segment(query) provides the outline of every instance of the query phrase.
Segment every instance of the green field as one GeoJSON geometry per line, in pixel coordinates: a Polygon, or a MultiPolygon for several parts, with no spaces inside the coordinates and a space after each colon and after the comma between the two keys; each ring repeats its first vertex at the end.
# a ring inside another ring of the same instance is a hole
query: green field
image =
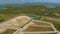
{"type": "Polygon", "coordinates": [[[23,14],[21,13],[26,14],[30,14],[41,15],[46,16],[59,17],[60,19],[60,7],[57,6],[56,8],[48,8],[42,5],[32,5],[28,6],[23,7],[25,8],[21,7],[17,7],[7,6],[9,7],[5,6],[8,8],[4,10],[0,10],[0,14],[23,14]]]}
{"type": "Polygon", "coordinates": [[[0,22],[2,22],[12,18],[17,16],[17,14],[0,14],[0,22]]]}

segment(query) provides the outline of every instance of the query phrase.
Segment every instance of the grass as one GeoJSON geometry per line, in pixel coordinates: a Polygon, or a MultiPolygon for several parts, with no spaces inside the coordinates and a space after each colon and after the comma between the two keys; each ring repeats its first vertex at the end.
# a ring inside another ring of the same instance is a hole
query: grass
{"type": "Polygon", "coordinates": [[[59,10],[60,6],[55,8],[47,8],[46,6],[42,5],[32,5],[24,6],[24,8],[22,7],[14,7],[10,5],[11,6],[6,6],[7,9],[3,10],[0,10],[0,14],[23,14],[21,13],[28,14],[33,14],[38,15],[49,16],[60,17],[60,16],[56,16],[56,14],[54,13],[60,14],[60,8],[59,10]]]}
{"type": "Polygon", "coordinates": [[[14,14],[0,14],[0,22],[5,21],[18,15],[14,14]]]}
{"type": "Polygon", "coordinates": [[[0,23],[4,21],[8,20],[21,15],[26,15],[24,14],[0,14],[0,23]]]}

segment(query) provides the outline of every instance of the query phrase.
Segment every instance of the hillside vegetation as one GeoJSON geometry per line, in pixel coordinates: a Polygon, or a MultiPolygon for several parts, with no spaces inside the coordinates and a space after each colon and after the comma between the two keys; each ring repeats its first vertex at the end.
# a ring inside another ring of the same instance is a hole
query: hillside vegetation
{"type": "Polygon", "coordinates": [[[26,14],[33,14],[46,16],[50,16],[54,17],[52,16],[56,17],[60,17],[60,7],[59,6],[55,8],[48,8],[42,5],[32,5],[34,6],[30,5],[28,6],[16,7],[8,6],[7,9],[3,10],[0,10],[0,13],[5,14],[23,14],[21,13],[26,14]]]}

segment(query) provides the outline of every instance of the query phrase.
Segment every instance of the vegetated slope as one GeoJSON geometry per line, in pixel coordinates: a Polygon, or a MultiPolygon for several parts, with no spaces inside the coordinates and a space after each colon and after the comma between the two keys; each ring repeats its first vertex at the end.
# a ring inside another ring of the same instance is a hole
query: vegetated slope
{"type": "Polygon", "coordinates": [[[4,10],[0,10],[0,13],[5,14],[20,14],[24,13],[27,14],[31,14],[42,15],[49,16],[53,16],[58,17],[56,16],[60,17],[59,14],[60,14],[60,7],[52,8],[47,8],[46,6],[42,5],[26,5],[28,6],[16,7],[10,7],[12,6],[6,7],[8,8],[4,10]],[[58,15],[56,15],[57,13],[58,15]]]}
{"type": "Polygon", "coordinates": [[[0,23],[7,20],[17,16],[20,14],[16,15],[18,14],[0,14],[0,23]]]}

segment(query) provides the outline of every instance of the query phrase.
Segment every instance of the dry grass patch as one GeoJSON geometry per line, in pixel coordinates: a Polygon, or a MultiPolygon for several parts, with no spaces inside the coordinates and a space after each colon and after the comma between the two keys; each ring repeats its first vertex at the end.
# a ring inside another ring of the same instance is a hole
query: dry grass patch
{"type": "Polygon", "coordinates": [[[1,33],[0,34],[12,34],[17,30],[13,29],[7,29],[5,32],[1,33]]]}

